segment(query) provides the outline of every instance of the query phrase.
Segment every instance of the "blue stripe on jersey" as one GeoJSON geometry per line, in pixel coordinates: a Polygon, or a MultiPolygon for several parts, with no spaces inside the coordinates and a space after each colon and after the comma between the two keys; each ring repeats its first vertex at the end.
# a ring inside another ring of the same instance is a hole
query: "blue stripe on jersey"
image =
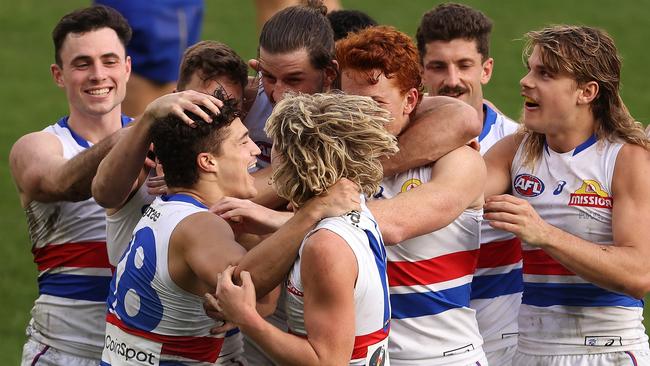
{"type": "Polygon", "coordinates": [[[193,197],[190,196],[185,194],[177,193],[178,194],[169,195],[165,195],[161,196],[161,199],[166,202],[171,201],[176,201],[188,203],[192,204],[200,208],[202,208],[207,209],[208,207],[203,204],[193,197]]]}
{"type": "Polygon", "coordinates": [[[483,128],[478,138],[480,143],[488,134],[492,127],[496,123],[497,115],[495,111],[491,109],[488,105],[484,103],[483,105],[483,109],[485,117],[483,123],[483,128]]]}
{"type": "MultiPolygon", "coordinates": [[[[391,315],[391,308],[387,281],[386,268],[386,253],[384,245],[380,238],[379,241],[370,230],[364,229],[374,256],[382,286],[384,298],[384,314],[383,318],[384,330],[388,330],[387,329],[391,315]]],[[[375,227],[377,230],[376,224],[375,227]]]]}
{"type": "Polygon", "coordinates": [[[390,298],[392,311],[392,318],[396,319],[411,318],[428,315],[435,315],[446,311],[452,309],[464,307],[469,307],[471,285],[468,283],[460,286],[439,291],[433,291],[418,293],[396,294],[391,294],[390,298]]]}
{"type": "Polygon", "coordinates": [[[643,307],[643,301],[625,295],[612,292],[601,288],[591,284],[569,284],[547,283],[524,283],[524,290],[522,300],[522,304],[544,307],[556,305],[589,307],[606,306],[643,307]]]}
{"type": "MultiPolygon", "coordinates": [[[[69,127],[68,122],[69,116],[65,116],[60,119],[57,123],[59,126],[65,128],[69,130],[71,135],[78,145],[85,148],[90,148],[90,143],[82,137],[69,127]]],[[[130,123],[134,119],[125,115],[121,115],[121,126],[124,127],[130,123]]]]}
{"type": "Polygon", "coordinates": [[[575,148],[573,153],[572,156],[574,156],[586,149],[598,141],[596,134],[593,134],[584,142],[575,148]]]}
{"type": "Polygon", "coordinates": [[[475,276],[473,277],[471,299],[488,299],[521,292],[523,291],[522,268],[517,268],[507,273],[490,275],[475,276]]]}
{"type": "Polygon", "coordinates": [[[240,329],[238,328],[233,328],[225,333],[225,337],[229,337],[237,334],[240,333],[240,329]]]}
{"type": "Polygon", "coordinates": [[[160,360],[159,362],[159,366],[186,366],[189,364],[183,362],[172,360],[160,360]]]}
{"type": "Polygon", "coordinates": [[[39,294],[43,294],[78,300],[105,302],[107,299],[111,277],[107,276],[92,276],[64,274],[56,273],[58,274],[44,274],[38,278],[39,294]]]}
{"type": "Polygon", "coordinates": [[[68,129],[71,135],[78,145],[85,148],[89,148],[91,146],[90,145],[87,140],[86,140],[71,129],[68,124],[68,120],[69,116],[65,116],[58,121],[57,124],[61,127],[68,129]]]}
{"type": "Polygon", "coordinates": [[[112,365],[104,361],[100,361],[100,362],[99,366],[110,366],[112,365]]]}

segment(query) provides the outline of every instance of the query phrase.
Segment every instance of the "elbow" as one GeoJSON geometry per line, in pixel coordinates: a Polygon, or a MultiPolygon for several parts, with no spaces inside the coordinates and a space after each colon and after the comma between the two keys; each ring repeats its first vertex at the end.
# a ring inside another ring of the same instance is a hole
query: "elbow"
{"type": "Polygon", "coordinates": [[[104,208],[113,208],[117,207],[120,203],[116,198],[116,195],[108,194],[106,187],[102,180],[98,179],[96,175],[92,182],[91,189],[91,193],[96,203],[100,206],[104,208]]]}
{"type": "Polygon", "coordinates": [[[381,225],[380,229],[385,246],[386,245],[395,245],[399,243],[409,239],[408,233],[404,225],[395,224],[381,225]]]}
{"type": "Polygon", "coordinates": [[[630,286],[625,286],[624,290],[623,292],[628,295],[636,299],[643,300],[650,291],[650,276],[643,276],[647,278],[639,279],[638,283],[636,283],[630,286]]]}
{"type": "Polygon", "coordinates": [[[466,134],[466,138],[468,141],[475,138],[480,135],[482,131],[483,125],[476,110],[467,104],[463,103],[463,105],[459,106],[457,114],[458,118],[460,118],[466,134]]]}

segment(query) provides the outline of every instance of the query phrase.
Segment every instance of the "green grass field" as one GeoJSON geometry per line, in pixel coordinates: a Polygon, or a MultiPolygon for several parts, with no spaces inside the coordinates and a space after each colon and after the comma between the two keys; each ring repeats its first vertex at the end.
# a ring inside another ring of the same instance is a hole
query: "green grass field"
{"type": "MultiPolygon", "coordinates": [[[[73,9],[87,5],[89,1],[70,0],[52,1],[21,0],[0,2],[0,35],[2,42],[0,49],[0,103],[3,113],[0,129],[0,190],[7,192],[4,199],[0,200],[0,234],[4,243],[0,248],[0,258],[4,258],[0,267],[0,354],[4,355],[2,364],[14,365],[19,363],[24,336],[24,328],[29,318],[29,311],[37,292],[35,266],[32,262],[25,221],[8,169],[8,153],[14,141],[27,132],[38,130],[54,122],[68,110],[64,95],[51,80],[48,67],[53,61],[53,49],[50,38],[51,29],[62,15],[73,9]]],[[[650,60],[650,54],[643,46],[650,36],[650,19],[646,16],[650,10],[650,0],[627,1],[579,0],[516,1],[512,0],[492,1],[464,1],[483,11],[493,19],[495,24],[490,52],[495,59],[494,76],[485,93],[502,111],[514,118],[518,117],[522,101],[519,95],[518,81],[524,71],[521,60],[522,36],[526,31],[549,24],[565,23],[584,24],[602,27],[612,34],[624,59],[623,76],[623,97],[635,117],[642,121],[650,121],[650,88],[645,87],[649,79],[646,73],[650,60]]],[[[245,58],[255,57],[256,51],[256,31],[252,1],[207,0],[203,39],[214,39],[230,44],[245,58]]],[[[364,10],[382,24],[391,24],[413,36],[422,13],[438,3],[433,1],[343,0],[343,5],[348,8],[364,10]]]]}

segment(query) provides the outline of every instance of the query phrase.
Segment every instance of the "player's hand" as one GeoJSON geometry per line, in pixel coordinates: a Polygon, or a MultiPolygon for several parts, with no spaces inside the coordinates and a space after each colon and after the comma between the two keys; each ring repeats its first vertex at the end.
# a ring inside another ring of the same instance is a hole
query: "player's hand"
{"type": "Polygon", "coordinates": [[[190,117],[186,115],[185,111],[189,111],[200,117],[209,124],[212,120],[205,111],[200,108],[202,105],[216,115],[220,113],[219,108],[223,106],[223,102],[211,95],[210,95],[191,90],[187,90],[180,92],[172,93],[159,97],[148,105],[145,110],[142,119],[151,122],[156,119],[164,117],[170,114],[174,114],[180,118],[187,124],[191,126],[196,124],[190,117]]]}
{"type": "Polygon", "coordinates": [[[340,216],[352,210],[361,211],[360,200],[360,190],[357,184],[343,177],[325,192],[309,200],[302,209],[311,209],[316,210],[320,218],[340,216]]]}
{"type": "Polygon", "coordinates": [[[509,195],[498,195],[496,196],[488,197],[484,206],[484,218],[492,227],[512,233],[528,244],[534,246],[543,247],[548,238],[551,225],[545,222],[537,213],[528,201],[509,195]]]}
{"type": "Polygon", "coordinates": [[[224,197],[211,207],[209,210],[218,215],[229,222],[235,231],[263,235],[274,232],[291,217],[291,214],[275,211],[255,203],[249,200],[240,199],[229,197],[224,197]]]}
{"type": "Polygon", "coordinates": [[[218,280],[216,292],[216,302],[215,306],[223,315],[228,320],[237,326],[241,326],[247,324],[251,317],[259,317],[256,308],[256,299],[255,288],[249,272],[243,270],[240,275],[242,285],[239,286],[233,283],[233,275],[235,268],[234,266],[228,266],[223,272],[218,275],[218,280]]]}
{"type": "Polygon", "coordinates": [[[166,183],[164,179],[164,174],[153,177],[148,177],[146,181],[147,191],[150,195],[157,196],[167,194],[167,188],[166,183]]]}
{"type": "Polygon", "coordinates": [[[204,294],[205,300],[203,304],[204,310],[207,316],[221,323],[221,325],[216,326],[210,329],[210,334],[216,334],[223,333],[236,328],[236,326],[231,322],[227,321],[222,313],[219,309],[219,306],[215,295],[208,293],[204,294]]]}

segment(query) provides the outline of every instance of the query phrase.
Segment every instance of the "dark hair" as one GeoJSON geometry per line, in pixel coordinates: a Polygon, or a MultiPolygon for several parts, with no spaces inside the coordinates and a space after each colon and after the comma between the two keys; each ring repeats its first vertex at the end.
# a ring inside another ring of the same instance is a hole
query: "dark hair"
{"type": "Polygon", "coordinates": [[[62,17],[55,27],[52,33],[52,37],[54,44],[55,56],[55,60],[58,65],[62,67],[62,62],[60,56],[60,51],[66,38],[69,33],[84,33],[104,28],[110,28],[115,31],[125,49],[126,56],[126,47],[131,39],[132,31],[127,21],[119,12],[112,8],[101,5],[96,5],[88,7],[76,10],[62,17]]]}
{"type": "Polygon", "coordinates": [[[223,105],[220,109],[220,113],[216,115],[205,108],[201,107],[212,119],[212,123],[207,123],[200,117],[189,111],[184,112],[195,122],[194,126],[189,126],[180,118],[174,114],[155,120],[152,132],[152,138],[155,153],[164,168],[166,184],[171,187],[191,187],[197,182],[199,177],[196,158],[201,152],[209,152],[220,155],[222,141],[228,136],[226,129],[235,118],[239,117],[239,113],[236,107],[238,101],[234,99],[225,99],[222,90],[217,90],[215,96],[223,101],[223,105]]]}
{"type": "Polygon", "coordinates": [[[333,30],[335,42],[345,37],[350,33],[353,33],[359,30],[373,26],[377,26],[377,22],[367,14],[358,10],[336,10],[338,11],[333,11],[327,14],[327,17],[333,30]]]}
{"type": "Polygon", "coordinates": [[[274,14],[263,26],[259,40],[259,47],[272,54],[285,53],[299,50],[303,48],[307,50],[312,66],[320,71],[331,65],[334,58],[334,38],[332,29],[328,20],[325,15],[327,10],[321,1],[309,1],[307,5],[299,5],[288,7],[274,14]]]}
{"type": "Polygon", "coordinates": [[[192,76],[195,72],[199,72],[198,76],[204,81],[210,80],[223,76],[227,77],[232,81],[241,85],[242,89],[246,86],[248,79],[247,66],[238,54],[231,48],[225,44],[215,41],[208,40],[202,41],[190,47],[185,51],[180,68],[177,89],[182,90],[186,89],[186,85],[190,82],[192,76]]]}
{"type": "Polygon", "coordinates": [[[453,3],[445,3],[438,6],[424,14],[416,33],[417,46],[420,53],[421,60],[426,53],[426,44],[435,41],[450,41],[456,39],[463,39],[476,42],[477,50],[482,56],[484,62],[489,56],[489,36],[492,29],[492,22],[486,15],[479,11],[465,5],[453,3]]]}

